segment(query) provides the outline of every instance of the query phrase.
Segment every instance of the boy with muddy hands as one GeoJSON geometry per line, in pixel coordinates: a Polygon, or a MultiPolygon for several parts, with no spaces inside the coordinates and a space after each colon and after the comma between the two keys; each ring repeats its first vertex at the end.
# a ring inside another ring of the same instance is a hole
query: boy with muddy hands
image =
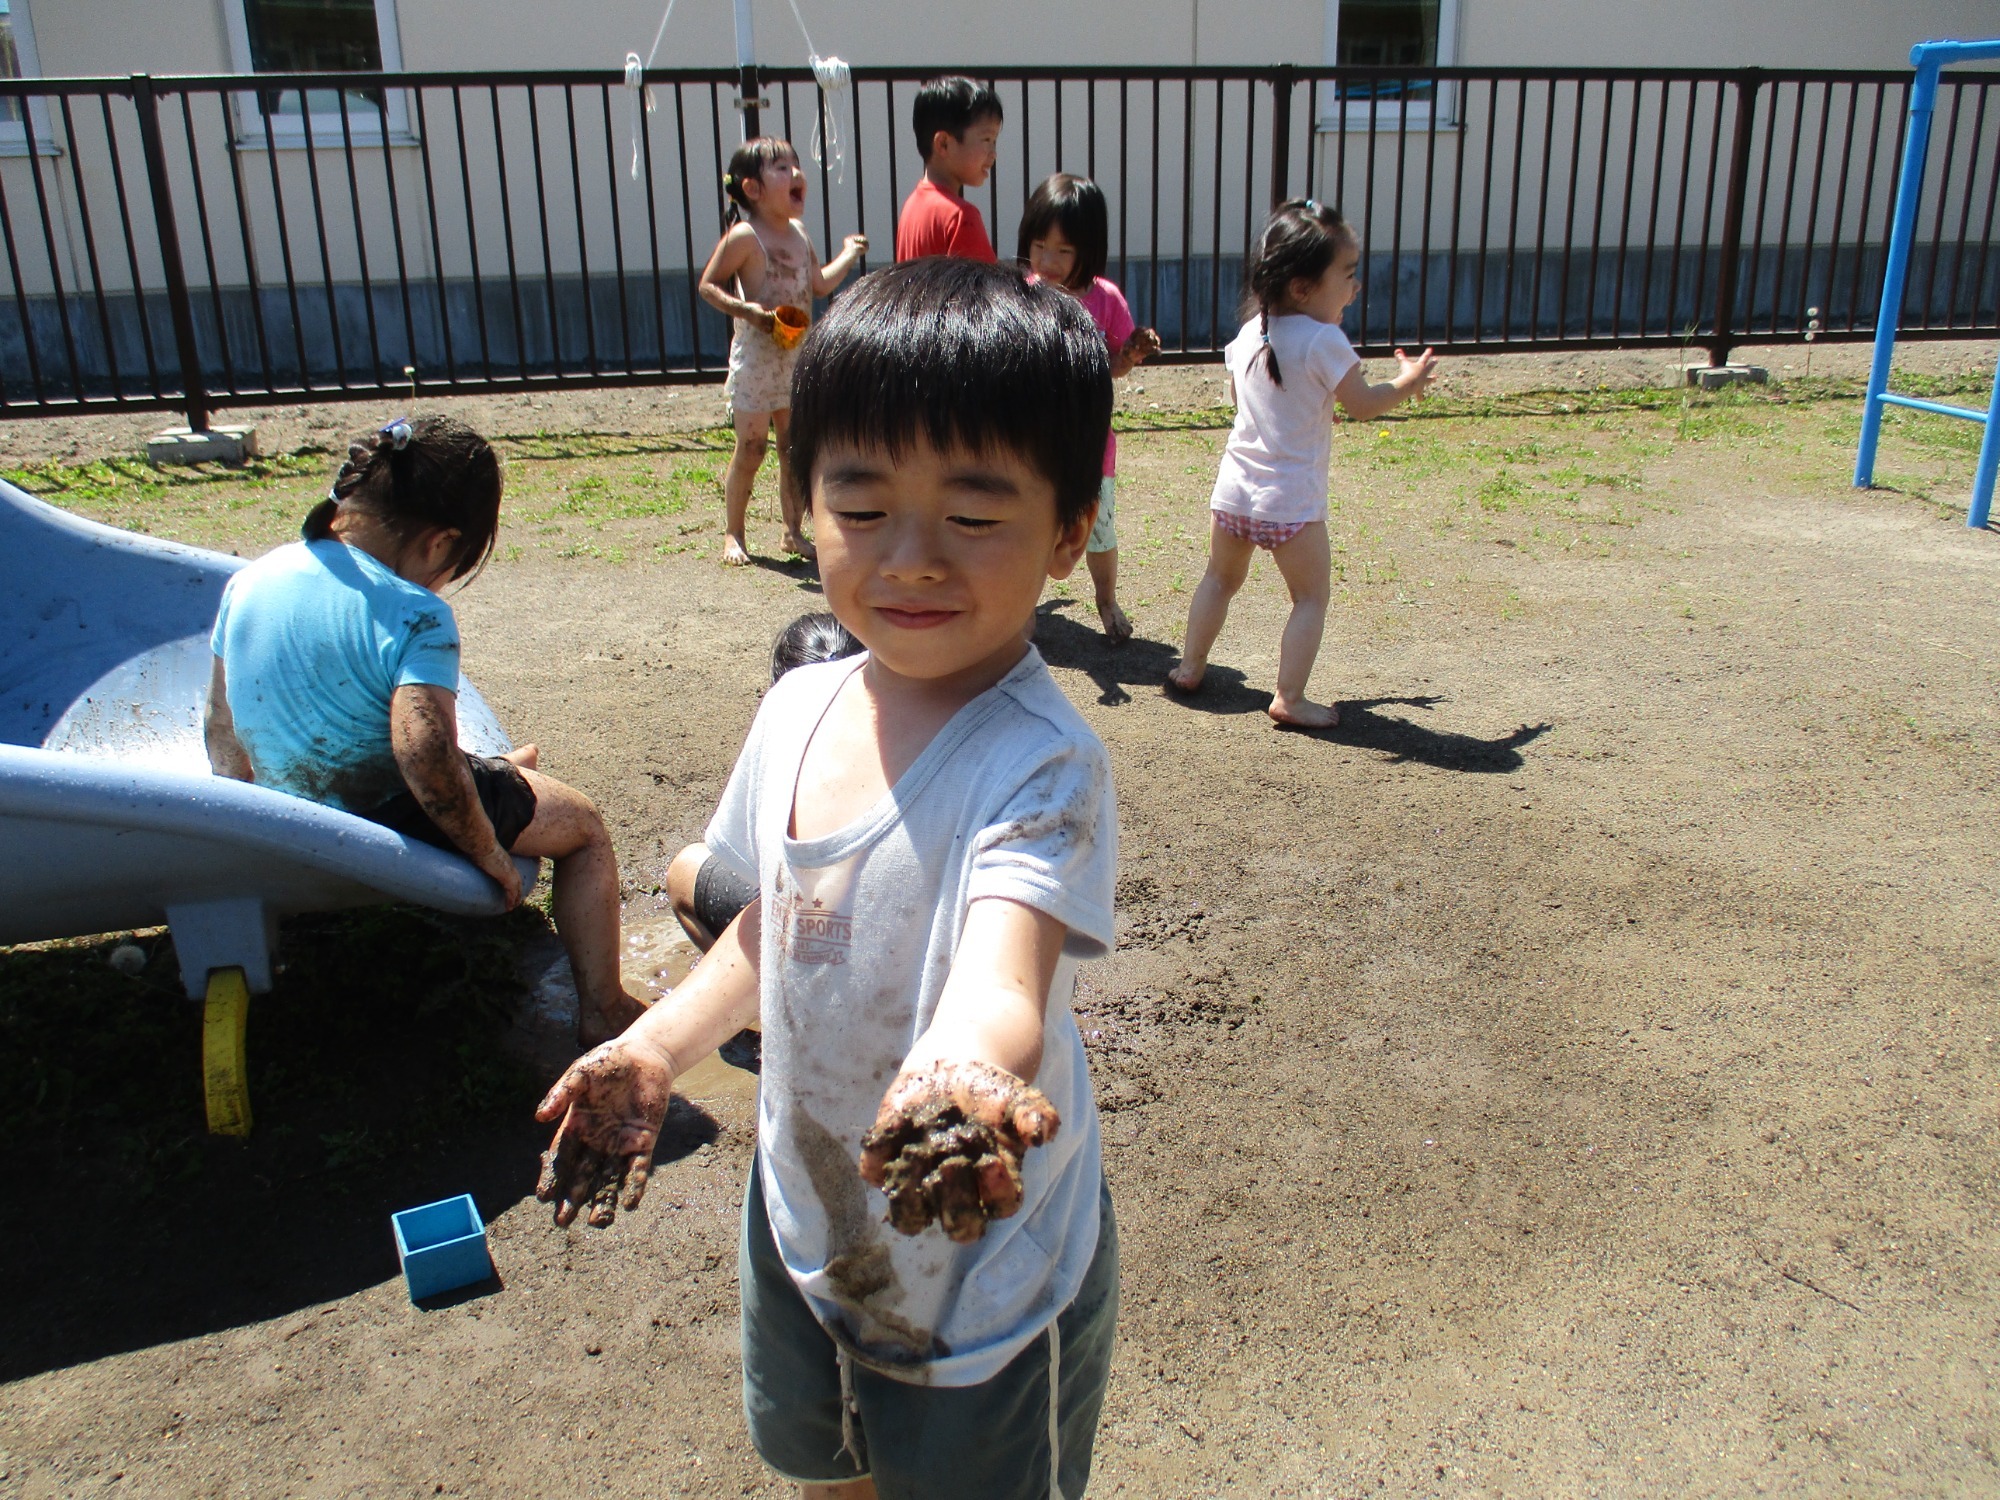
{"type": "Polygon", "coordinates": [[[1056,687],[1027,633],[1043,584],[1076,568],[1093,522],[1112,396],[1104,339],[1074,300],[997,267],[937,257],[876,272],[836,305],[803,346],[793,388],[792,459],[813,509],[826,602],[867,652],[791,671],[766,696],[704,843],[758,892],[686,981],[621,1037],[578,1060],[543,1100],[538,1117],[560,1122],[537,1189],[562,1223],[606,1224],[641,1200],[674,1079],[749,1022],[764,1028],[757,1157],[745,1197],[740,1258],[746,1419],[759,1454],[809,1500],[1011,1500],[1083,1494],[1115,1330],[1118,1252],[1084,1050],[1071,1009],[1076,963],[1110,948],[1117,818],[1105,749],[1056,687]]]}

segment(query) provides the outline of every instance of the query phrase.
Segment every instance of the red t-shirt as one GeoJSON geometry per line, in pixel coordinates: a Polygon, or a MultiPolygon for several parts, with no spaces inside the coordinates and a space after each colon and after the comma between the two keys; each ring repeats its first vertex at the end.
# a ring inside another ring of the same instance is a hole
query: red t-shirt
{"type": "Polygon", "coordinates": [[[895,236],[895,260],[904,261],[931,256],[953,256],[992,263],[998,260],[977,208],[963,197],[940,190],[928,177],[921,178],[904,203],[895,236]]]}

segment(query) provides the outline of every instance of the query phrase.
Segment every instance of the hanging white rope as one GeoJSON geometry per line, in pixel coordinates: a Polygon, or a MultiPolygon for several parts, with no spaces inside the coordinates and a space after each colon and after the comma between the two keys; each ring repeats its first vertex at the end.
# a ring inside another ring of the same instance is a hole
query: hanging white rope
{"type": "Polygon", "coordinates": [[[632,180],[638,180],[641,155],[643,115],[654,110],[655,100],[651,90],[645,86],[645,72],[650,69],[660,46],[676,0],[668,0],[652,46],[643,62],[636,52],[628,52],[624,68],[624,82],[628,92],[628,114],[631,151],[628,171],[632,180]]]}
{"type": "Polygon", "coordinates": [[[844,183],[844,150],[837,123],[839,104],[850,95],[851,75],[849,65],[838,57],[821,57],[817,52],[795,0],[787,0],[808,49],[808,61],[822,95],[823,105],[815,124],[811,150],[814,160],[824,168],[830,155],[835,180],[844,183]]]}

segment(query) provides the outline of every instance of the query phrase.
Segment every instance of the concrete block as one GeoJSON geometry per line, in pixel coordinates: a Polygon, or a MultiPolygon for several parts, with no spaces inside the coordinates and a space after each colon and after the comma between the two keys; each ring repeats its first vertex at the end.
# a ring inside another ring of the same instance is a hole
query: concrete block
{"type": "Polygon", "coordinates": [[[1691,364],[1685,367],[1686,384],[1710,391],[1721,389],[1727,386],[1746,383],[1763,384],[1768,382],[1768,371],[1765,367],[1743,364],[1729,364],[1718,366],[1691,364]]]}
{"type": "Polygon", "coordinates": [[[157,464],[187,464],[207,462],[238,463],[259,453],[256,428],[252,426],[217,426],[200,432],[184,428],[170,429],[154,435],[147,441],[147,458],[157,464]]]}

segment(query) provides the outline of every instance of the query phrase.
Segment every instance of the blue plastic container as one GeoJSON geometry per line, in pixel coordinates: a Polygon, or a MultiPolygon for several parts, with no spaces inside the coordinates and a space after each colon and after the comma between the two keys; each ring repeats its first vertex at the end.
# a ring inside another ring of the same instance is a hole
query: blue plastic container
{"type": "Polygon", "coordinates": [[[486,1280],[494,1274],[484,1223],[470,1194],[455,1197],[392,1214],[392,1226],[411,1301],[416,1302],[486,1280]]]}

